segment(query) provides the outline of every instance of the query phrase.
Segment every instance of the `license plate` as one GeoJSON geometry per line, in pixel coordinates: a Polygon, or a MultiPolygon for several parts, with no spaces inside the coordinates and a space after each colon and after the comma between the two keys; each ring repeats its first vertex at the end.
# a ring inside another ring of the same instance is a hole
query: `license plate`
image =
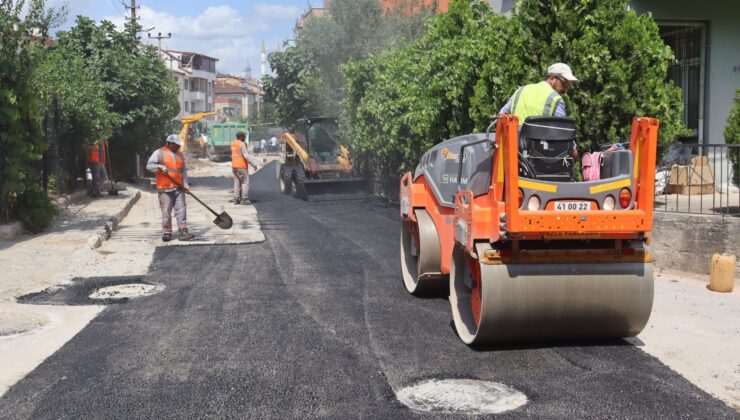
{"type": "Polygon", "coordinates": [[[586,211],[591,210],[591,201],[555,201],[554,206],[555,210],[566,211],[586,211]]]}

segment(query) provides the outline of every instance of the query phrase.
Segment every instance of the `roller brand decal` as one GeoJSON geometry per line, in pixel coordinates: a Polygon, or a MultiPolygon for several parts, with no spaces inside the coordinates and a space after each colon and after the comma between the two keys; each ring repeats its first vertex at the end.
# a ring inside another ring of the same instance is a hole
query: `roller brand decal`
{"type": "Polygon", "coordinates": [[[459,160],[459,154],[453,153],[448,150],[446,147],[442,149],[440,153],[443,158],[447,160],[459,160]]]}

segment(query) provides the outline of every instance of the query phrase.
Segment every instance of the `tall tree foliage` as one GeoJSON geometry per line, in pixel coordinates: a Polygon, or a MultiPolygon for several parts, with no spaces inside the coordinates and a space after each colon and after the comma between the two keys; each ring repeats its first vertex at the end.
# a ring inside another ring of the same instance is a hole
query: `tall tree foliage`
{"type": "Polygon", "coordinates": [[[137,24],[128,22],[124,31],[119,32],[111,22],[103,21],[99,25],[87,17],[79,16],[71,30],[59,34],[59,48],[70,54],[83,60],[86,67],[101,84],[109,110],[117,115],[109,122],[113,128],[113,141],[129,144],[133,150],[142,152],[160,143],[164,135],[167,124],[178,112],[178,88],[153,46],[143,46],[138,43],[136,34],[140,28],[137,24]]]}
{"type": "MultiPolygon", "coordinates": [[[[740,89],[736,89],[734,99],[734,105],[729,114],[727,124],[724,131],[725,142],[728,144],[740,145],[740,89]]],[[[729,156],[733,166],[733,178],[735,185],[740,186],[740,148],[731,148],[729,152],[729,156]]]]}
{"type": "Polygon", "coordinates": [[[384,13],[378,0],[328,0],[326,4],[327,15],[310,20],[302,30],[296,32],[293,45],[286,46],[286,50],[270,53],[269,60],[275,76],[266,78],[265,83],[266,101],[273,103],[279,115],[281,123],[290,125],[299,117],[311,115],[339,115],[345,94],[345,80],[340,66],[349,62],[362,59],[400,43],[406,43],[424,34],[424,21],[432,12],[427,8],[417,8],[411,13],[411,3],[391,13],[384,13]]]}
{"type": "Polygon", "coordinates": [[[576,119],[579,144],[587,149],[591,145],[623,141],[629,136],[630,124],[633,115],[646,115],[661,119],[660,141],[666,142],[685,132],[681,117],[682,104],[680,90],[667,80],[668,67],[674,57],[670,47],[666,46],[659,34],[657,26],[650,15],[637,16],[635,12],[629,9],[627,0],[555,0],[544,2],[533,0],[522,0],[499,36],[506,42],[495,51],[496,60],[489,60],[484,67],[471,112],[476,121],[483,122],[487,115],[497,112],[517,86],[542,80],[549,65],[555,62],[564,62],[569,64],[581,81],[565,98],[568,113],[576,119]]]}
{"type": "Polygon", "coordinates": [[[153,46],[141,46],[137,40],[138,24],[128,23],[123,31],[118,31],[111,22],[105,21],[98,24],[86,17],[79,16],[70,30],[58,33],[58,45],[45,61],[37,81],[46,98],[54,94],[59,97],[63,120],[61,135],[79,139],[86,143],[92,143],[105,139],[111,139],[112,160],[119,165],[119,169],[130,169],[124,163],[130,162],[134,153],[144,153],[162,142],[169,122],[178,112],[178,88],[153,46]],[[57,71],[61,66],[69,70],[64,72],[57,71]]]}
{"type": "Polygon", "coordinates": [[[433,19],[425,36],[409,48],[400,47],[360,62],[349,63],[344,69],[348,82],[348,93],[342,126],[358,152],[369,152],[382,158],[398,161],[400,170],[407,169],[423,152],[437,142],[456,135],[473,131],[476,122],[470,116],[471,99],[474,95],[474,87],[480,76],[480,70],[490,55],[493,35],[504,19],[494,14],[488,5],[481,1],[452,3],[448,12],[433,19]]]}
{"type": "Polygon", "coordinates": [[[64,9],[46,9],[44,0],[32,0],[28,3],[22,0],[3,0],[0,4],[0,221],[7,221],[12,215],[12,211],[18,212],[23,203],[35,203],[39,206],[48,207],[48,199],[40,198],[37,164],[46,148],[40,129],[40,103],[32,82],[32,75],[44,50],[44,42],[47,38],[48,30],[64,16],[64,9]]]}
{"type": "Polygon", "coordinates": [[[406,170],[415,165],[422,152],[441,140],[486,127],[488,116],[498,112],[518,86],[543,80],[548,66],[555,62],[567,62],[582,81],[565,97],[568,113],[576,118],[579,144],[584,148],[597,144],[621,141],[628,137],[631,118],[636,115],[656,116],[661,122],[660,141],[668,141],[684,131],[681,116],[682,107],[679,89],[667,81],[667,68],[674,56],[658,34],[657,26],[649,16],[638,16],[627,8],[627,0],[555,0],[549,1],[521,0],[511,17],[502,17],[491,12],[487,3],[481,0],[456,0],[450,5],[449,13],[434,17],[427,35],[408,48],[398,48],[345,67],[348,95],[344,112],[347,131],[356,148],[399,161],[398,170],[406,170]]]}

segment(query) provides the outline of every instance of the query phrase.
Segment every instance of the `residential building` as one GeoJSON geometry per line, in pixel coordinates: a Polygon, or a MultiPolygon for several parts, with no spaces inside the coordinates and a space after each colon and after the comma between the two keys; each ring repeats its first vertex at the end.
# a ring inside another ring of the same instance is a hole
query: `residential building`
{"type": "Polygon", "coordinates": [[[180,112],[177,118],[187,115],[215,110],[215,97],[216,63],[218,59],[199,53],[168,50],[161,50],[160,54],[180,87],[180,112]]]}
{"type": "Polygon", "coordinates": [[[302,14],[297,21],[294,29],[297,31],[302,29],[313,19],[317,18],[322,17],[326,14],[327,10],[324,6],[321,7],[309,6],[308,10],[302,14]]]}
{"type": "Polygon", "coordinates": [[[259,86],[258,82],[241,77],[219,74],[216,80],[215,87],[215,109],[224,117],[231,121],[241,118],[246,119],[255,119],[258,115],[262,92],[259,86]]]}
{"type": "Polygon", "coordinates": [[[381,5],[384,11],[397,10],[401,10],[405,14],[412,14],[422,7],[430,7],[436,4],[437,12],[446,13],[451,0],[381,0],[381,5]]]}
{"type": "Polygon", "coordinates": [[[189,78],[190,72],[180,66],[180,62],[179,58],[165,50],[161,50],[160,54],[169,70],[179,89],[178,101],[180,106],[178,114],[176,118],[178,119],[187,114],[185,111],[187,104],[188,110],[190,105],[189,88],[189,78]]]}
{"type": "Polygon", "coordinates": [[[684,108],[683,116],[685,124],[694,132],[693,141],[701,143],[717,144],[724,143],[723,132],[733,103],[735,90],[740,87],[740,9],[740,3],[717,0],[706,0],[700,3],[688,0],[643,0],[630,2],[632,8],[639,14],[650,12],[659,26],[660,33],[667,45],[671,47],[676,57],[676,62],[670,67],[669,76],[683,90],[684,108]]]}

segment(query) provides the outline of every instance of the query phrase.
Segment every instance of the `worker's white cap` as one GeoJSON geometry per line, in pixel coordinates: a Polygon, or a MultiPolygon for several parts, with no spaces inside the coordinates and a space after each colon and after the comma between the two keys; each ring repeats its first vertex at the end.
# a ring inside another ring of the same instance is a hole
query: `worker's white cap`
{"type": "Polygon", "coordinates": [[[170,142],[175,144],[179,146],[182,146],[183,144],[181,140],[177,134],[172,134],[167,137],[166,142],[170,142]]]}
{"type": "Polygon", "coordinates": [[[562,63],[555,63],[548,68],[548,75],[562,76],[567,80],[571,82],[577,82],[579,81],[573,74],[570,67],[566,64],[562,63]]]}

